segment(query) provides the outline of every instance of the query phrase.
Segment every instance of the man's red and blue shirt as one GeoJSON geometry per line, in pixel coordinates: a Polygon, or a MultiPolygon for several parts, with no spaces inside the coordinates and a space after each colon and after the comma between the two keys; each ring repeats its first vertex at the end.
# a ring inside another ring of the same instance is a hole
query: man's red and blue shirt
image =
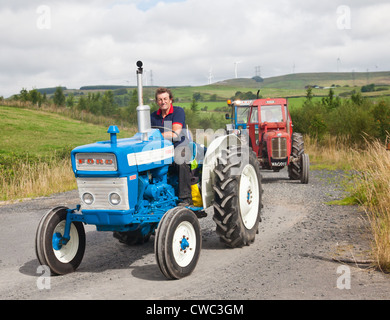
{"type": "Polygon", "coordinates": [[[163,118],[160,109],[156,111],[151,114],[151,127],[158,127],[158,128],[162,134],[165,131],[171,131],[174,124],[181,124],[183,129],[182,133],[181,133],[179,138],[173,138],[173,143],[175,147],[185,140],[185,135],[184,133],[186,128],[185,119],[185,113],[183,108],[176,106],[171,105],[168,114],[163,118]]]}

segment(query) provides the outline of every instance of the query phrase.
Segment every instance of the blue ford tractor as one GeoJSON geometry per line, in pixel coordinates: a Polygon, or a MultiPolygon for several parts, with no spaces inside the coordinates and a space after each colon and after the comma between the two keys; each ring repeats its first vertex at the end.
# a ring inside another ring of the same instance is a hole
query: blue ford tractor
{"type": "Polygon", "coordinates": [[[143,104],[142,91],[142,62],[138,61],[137,70],[139,105],[137,109],[138,131],[132,138],[117,139],[119,131],[116,126],[109,126],[110,139],[75,148],[71,153],[71,159],[80,197],[80,203],[72,208],[61,206],[53,208],[42,217],[37,228],[35,245],[37,257],[40,263],[48,266],[53,274],[62,275],[75,271],[82,261],[86,245],[84,225],[95,225],[98,231],[109,231],[128,244],[142,244],[154,236],[156,262],[167,279],[179,279],[192,273],[198,261],[202,245],[201,229],[198,219],[207,216],[208,209],[212,209],[217,233],[224,244],[234,248],[249,245],[254,241],[260,219],[262,187],[258,161],[253,151],[234,134],[220,136],[214,139],[207,148],[190,140],[186,150],[191,155],[189,165],[194,174],[199,174],[199,188],[194,188],[194,197],[201,192],[200,203],[189,207],[178,206],[177,178],[168,170],[174,160],[174,148],[172,142],[164,139],[159,129],[150,126],[150,107],[143,104]]]}

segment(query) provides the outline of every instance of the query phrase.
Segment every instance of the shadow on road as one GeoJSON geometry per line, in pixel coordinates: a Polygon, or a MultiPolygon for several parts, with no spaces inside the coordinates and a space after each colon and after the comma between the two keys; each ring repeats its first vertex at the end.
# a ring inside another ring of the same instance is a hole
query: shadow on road
{"type": "Polygon", "coordinates": [[[301,184],[300,180],[290,180],[290,179],[286,170],[282,170],[279,172],[275,172],[268,170],[261,170],[262,179],[262,183],[265,184],[285,183],[292,184],[301,184]]]}
{"type": "MultiPolygon", "coordinates": [[[[105,232],[91,231],[87,233],[87,239],[86,248],[83,260],[76,273],[101,273],[110,270],[128,269],[134,277],[151,281],[165,281],[166,279],[160,271],[154,256],[154,236],[152,236],[148,242],[142,245],[137,245],[131,246],[121,243],[113,237],[111,232],[105,232]]],[[[226,247],[219,239],[214,230],[206,228],[202,230],[202,250],[235,250],[226,247]]],[[[40,264],[37,258],[24,263],[19,269],[20,273],[37,278],[43,275],[37,271],[40,264]]]]}

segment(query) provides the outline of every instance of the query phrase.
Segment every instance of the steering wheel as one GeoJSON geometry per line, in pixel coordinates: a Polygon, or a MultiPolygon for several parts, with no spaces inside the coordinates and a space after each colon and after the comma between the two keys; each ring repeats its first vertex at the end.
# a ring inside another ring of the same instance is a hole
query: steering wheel
{"type": "Polygon", "coordinates": [[[151,126],[151,128],[160,129],[164,129],[164,131],[168,131],[174,133],[178,139],[180,137],[179,134],[178,134],[170,128],[161,126],[151,126]]]}

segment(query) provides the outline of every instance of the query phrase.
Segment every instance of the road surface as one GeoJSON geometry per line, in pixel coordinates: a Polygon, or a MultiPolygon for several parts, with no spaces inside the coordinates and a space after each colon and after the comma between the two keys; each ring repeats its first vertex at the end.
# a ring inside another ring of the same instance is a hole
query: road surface
{"type": "Polygon", "coordinates": [[[77,190],[48,197],[0,206],[0,299],[36,300],[47,299],[113,299],[172,300],[177,299],[194,300],[230,300],[325,299],[345,300],[356,299],[390,299],[390,278],[364,262],[369,258],[369,245],[364,215],[356,206],[334,206],[326,203],[343,196],[339,184],[341,172],[312,171],[308,186],[287,179],[287,171],[283,170],[278,173],[262,172],[264,193],[263,200],[262,221],[255,242],[250,246],[239,249],[227,249],[219,240],[215,232],[215,225],[211,215],[201,220],[203,246],[198,264],[192,275],[184,279],[173,281],[166,280],[157,266],[154,255],[154,236],[144,245],[130,247],[120,243],[113,237],[111,232],[97,232],[94,226],[86,226],[87,243],[85,256],[77,272],[63,276],[48,277],[40,267],[35,254],[34,242],[36,230],[40,217],[53,207],[60,205],[74,207],[78,202],[77,190]]]}

